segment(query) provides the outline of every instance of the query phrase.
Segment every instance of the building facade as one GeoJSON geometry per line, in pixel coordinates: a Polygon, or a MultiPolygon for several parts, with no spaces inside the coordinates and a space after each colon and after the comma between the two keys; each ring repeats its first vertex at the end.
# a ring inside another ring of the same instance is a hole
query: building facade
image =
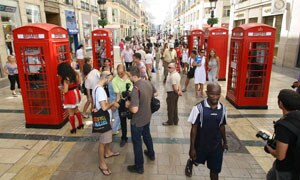
{"type": "Polygon", "coordinates": [[[300,25],[295,18],[291,17],[297,17],[297,13],[300,9],[300,2],[296,0],[261,0],[257,1],[247,0],[233,0],[234,10],[234,18],[233,27],[237,26],[241,24],[254,23],[263,23],[271,26],[276,28],[276,35],[274,53],[274,58],[273,63],[282,66],[294,68],[295,67],[300,67],[299,46],[300,25]]]}
{"type": "Polygon", "coordinates": [[[229,27],[230,13],[230,0],[218,0],[214,9],[212,7],[208,0],[177,0],[176,5],[174,9],[174,32],[180,35],[183,34],[187,34],[190,30],[195,29],[205,29],[211,26],[207,24],[207,20],[211,17],[211,11],[214,10],[214,14],[215,18],[218,18],[218,24],[213,26],[221,26],[227,28],[229,27]]]}

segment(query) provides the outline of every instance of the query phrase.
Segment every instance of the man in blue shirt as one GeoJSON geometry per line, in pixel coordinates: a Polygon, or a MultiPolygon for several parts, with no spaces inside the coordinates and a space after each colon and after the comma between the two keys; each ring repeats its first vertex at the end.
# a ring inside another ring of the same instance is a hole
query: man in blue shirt
{"type": "Polygon", "coordinates": [[[221,88],[219,84],[215,82],[207,84],[207,98],[194,106],[190,114],[188,121],[192,123],[192,126],[190,136],[190,147],[189,154],[190,158],[187,163],[185,174],[190,177],[192,176],[192,170],[193,164],[204,164],[206,161],[208,169],[210,169],[210,178],[213,180],[218,180],[218,175],[221,171],[222,164],[223,158],[223,151],[228,149],[226,137],[225,133],[226,117],[227,115],[225,106],[219,102],[221,94],[221,88]]]}

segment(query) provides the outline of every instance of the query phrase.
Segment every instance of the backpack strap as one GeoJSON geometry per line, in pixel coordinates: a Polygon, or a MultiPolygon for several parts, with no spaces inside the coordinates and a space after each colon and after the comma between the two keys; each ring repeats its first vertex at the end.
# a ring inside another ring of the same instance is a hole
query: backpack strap
{"type": "Polygon", "coordinates": [[[294,134],[299,137],[300,137],[300,129],[299,129],[294,125],[290,122],[285,120],[281,120],[281,121],[276,122],[276,125],[281,125],[287,128],[288,129],[294,134]]]}
{"type": "Polygon", "coordinates": [[[95,94],[94,101],[94,108],[96,108],[96,94],[97,90],[99,87],[99,86],[95,89],[94,96],[95,94]]]}

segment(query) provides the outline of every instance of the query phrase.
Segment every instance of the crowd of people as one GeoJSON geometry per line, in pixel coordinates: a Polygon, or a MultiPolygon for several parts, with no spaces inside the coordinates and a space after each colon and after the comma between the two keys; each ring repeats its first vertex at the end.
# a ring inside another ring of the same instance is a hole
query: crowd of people
{"type": "MultiPolygon", "coordinates": [[[[117,64],[115,72],[110,59],[103,57],[102,62],[103,66],[99,69],[93,69],[93,59],[85,55],[84,47],[80,45],[76,52],[76,61],[69,63],[65,62],[58,65],[57,72],[61,80],[59,88],[64,97],[63,108],[67,110],[71,127],[70,133],[74,134],[85,127],[83,118],[90,118],[91,112],[96,112],[100,110],[109,112],[109,121],[112,122],[110,130],[100,133],[93,133],[99,140],[98,153],[99,169],[106,177],[113,173],[104,159],[119,156],[121,152],[115,152],[111,149],[112,137],[121,133],[120,147],[125,147],[128,141],[127,131],[127,123],[130,118],[130,130],[133,147],[134,163],[126,168],[130,172],[144,174],[144,160],[143,153],[151,161],[155,161],[155,151],[150,129],[151,111],[151,99],[158,95],[155,87],[151,82],[154,73],[162,77],[167,97],[167,121],[163,122],[162,126],[177,126],[179,122],[178,113],[178,100],[187,90],[191,79],[194,79],[194,85],[195,97],[201,97],[200,102],[192,107],[188,121],[192,124],[190,136],[190,144],[189,157],[185,169],[186,176],[192,176],[193,165],[206,164],[210,172],[210,179],[218,179],[218,175],[221,171],[224,151],[228,150],[225,127],[227,118],[227,108],[219,101],[221,94],[221,87],[218,83],[218,76],[221,64],[215,49],[210,49],[205,56],[206,50],[194,48],[189,52],[188,45],[183,42],[158,39],[155,43],[149,39],[142,41],[138,38],[134,38],[130,41],[120,40],[120,55],[121,63],[117,64]],[[79,110],[82,94],[87,97],[81,114],[79,110]],[[143,152],[142,142],[147,146],[143,152]],[[185,78],[183,86],[181,82],[181,78],[185,78]],[[75,118],[79,121],[76,124],[75,118]]],[[[281,171],[291,171],[292,165],[289,170],[284,166],[287,162],[291,164],[292,158],[288,153],[294,144],[296,139],[293,134],[279,125],[276,130],[279,148],[275,150],[268,146],[265,148],[277,159],[273,167],[268,174],[268,179],[280,179],[279,176],[290,178],[293,173],[282,173],[281,171]],[[286,163],[279,162],[287,157],[286,163]]],[[[298,88],[297,92],[290,90],[281,91],[278,97],[278,104],[285,118],[292,112],[300,110],[299,101],[300,75],[298,81],[292,84],[292,88],[298,88]]],[[[8,61],[4,68],[4,72],[8,75],[11,85],[12,95],[16,96],[15,83],[17,82],[20,89],[17,65],[13,56],[9,56],[8,61]]],[[[299,118],[298,111],[295,119],[299,118]]]]}

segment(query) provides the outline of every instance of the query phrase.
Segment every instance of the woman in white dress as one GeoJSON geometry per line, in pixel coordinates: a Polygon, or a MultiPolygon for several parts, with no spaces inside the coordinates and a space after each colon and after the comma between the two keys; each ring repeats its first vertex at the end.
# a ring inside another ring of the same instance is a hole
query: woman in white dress
{"type": "Polygon", "coordinates": [[[196,97],[198,97],[198,93],[199,85],[200,83],[200,89],[201,97],[203,97],[205,96],[204,91],[204,84],[206,83],[206,79],[205,62],[205,58],[204,53],[206,52],[202,49],[201,51],[200,49],[200,55],[196,56],[196,58],[194,62],[193,61],[193,66],[195,66],[196,67],[195,72],[194,78],[195,80],[195,93],[196,97]]]}
{"type": "Polygon", "coordinates": [[[186,44],[184,44],[182,52],[182,56],[183,70],[183,74],[186,74],[187,72],[187,70],[188,58],[189,60],[188,55],[189,53],[188,48],[186,44]]]}

